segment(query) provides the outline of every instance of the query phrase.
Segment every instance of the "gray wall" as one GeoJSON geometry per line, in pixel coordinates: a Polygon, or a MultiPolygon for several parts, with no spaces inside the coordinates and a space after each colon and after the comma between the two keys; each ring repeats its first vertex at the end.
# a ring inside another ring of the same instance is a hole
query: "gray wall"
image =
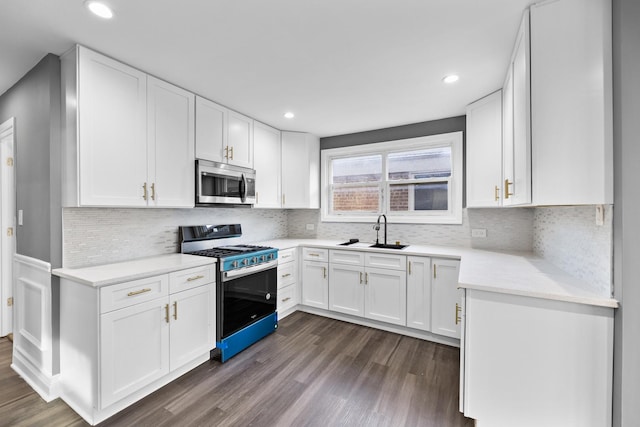
{"type": "Polygon", "coordinates": [[[17,253],[49,262],[54,268],[62,265],[62,238],[60,161],[60,120],[61,108],[60,77],[60,62],[57,56],[50,54],[45,57],[17,83],[0,97],[0,123],[15,116],[17,210],[22,208],[24,215],[23,226],[17,226],[16,235],[17,253]]]}
{"type": "Polygon", "coordinates": [[[620,302],[620,308],[616,311],[615,322],[614,366],[614,426],[636,427],[640,419],[640,406],[638,402],[640,394],[640,265],[640,197],[640,174],[638,167],[640,160],[640,27],[640,2],[636,0],[613,0],[613,23],[614,139],[614,178],[615,190],[614,203],[614,295],[620,302]]]}
{"type": "Polygon", "coordinates": [[[321,138],[320,143],[322,149],[326,149],[380,142],[419,137],[466,130],[466,115],[449,118],[406,125],[363,132],[336,136],[321,138]]]}

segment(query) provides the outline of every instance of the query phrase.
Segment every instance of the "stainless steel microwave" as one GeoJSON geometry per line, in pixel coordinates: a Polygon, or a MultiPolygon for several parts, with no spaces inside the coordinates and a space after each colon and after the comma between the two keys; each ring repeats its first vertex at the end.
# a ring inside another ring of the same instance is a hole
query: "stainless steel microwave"
{"type": "Polygon", "coordinates": [[[196,160],[196,206],[207,206],[224,204],[235,205],[250,205],[255,203],[255,182],[256,174],[255,170],[228,164],[215,162],[204,160],[196,160]]]}

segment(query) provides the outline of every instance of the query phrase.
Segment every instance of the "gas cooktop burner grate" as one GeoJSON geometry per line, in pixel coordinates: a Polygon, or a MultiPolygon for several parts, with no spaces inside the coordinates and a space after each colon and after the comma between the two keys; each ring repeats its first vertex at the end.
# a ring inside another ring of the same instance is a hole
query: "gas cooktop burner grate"
{"type": "Polygon", "coordinates": [[[243,245],[236,245],[234,246],[225,246],[213,248],[190,252],[187,254],[218,258],[222,258],[234,255],[244,254],[256,252],[263,250],[273,249],[268,247],[263,246],[243,245]]]}

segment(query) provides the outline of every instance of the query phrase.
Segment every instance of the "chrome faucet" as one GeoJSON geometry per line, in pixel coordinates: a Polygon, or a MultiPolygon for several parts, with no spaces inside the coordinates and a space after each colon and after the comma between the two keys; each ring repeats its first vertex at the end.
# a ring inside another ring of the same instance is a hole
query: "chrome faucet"
{"type": "Polygon", "coordinates": [[[376,244],[379,244],[379,238],[378,233],[380,229],[380,217],[384,218],[384,245],[387,245],[387,218],[385,214],[382,214],[378,216],[376,223],[373,228],[376,230],[376,244]]]}

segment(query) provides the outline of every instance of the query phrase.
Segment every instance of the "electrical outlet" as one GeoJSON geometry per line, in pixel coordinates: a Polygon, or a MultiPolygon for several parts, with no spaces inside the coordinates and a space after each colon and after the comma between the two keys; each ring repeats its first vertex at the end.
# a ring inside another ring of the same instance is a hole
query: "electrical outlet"
{"type": "Polygon", "coordinates": [[[476,228],[478,229],[472,229],[471,231],[471,235],[472,237],[481,238],[486,238],[487,236],[487,231],[486,229],[482,229],[476,228]]]}
{"type": "Polygon", "coordinates": [[[315,225],[311,223],[310,224],[306,224],[306,230],[311,231],[313,231],[315,229],[315,225]]]}
{"type": "Polygon", "coordinates": [[[604,206],[602,205],[596,205],[596,214],[595,221],[597,226],[603,226],[604,224],[604,206]]]}

